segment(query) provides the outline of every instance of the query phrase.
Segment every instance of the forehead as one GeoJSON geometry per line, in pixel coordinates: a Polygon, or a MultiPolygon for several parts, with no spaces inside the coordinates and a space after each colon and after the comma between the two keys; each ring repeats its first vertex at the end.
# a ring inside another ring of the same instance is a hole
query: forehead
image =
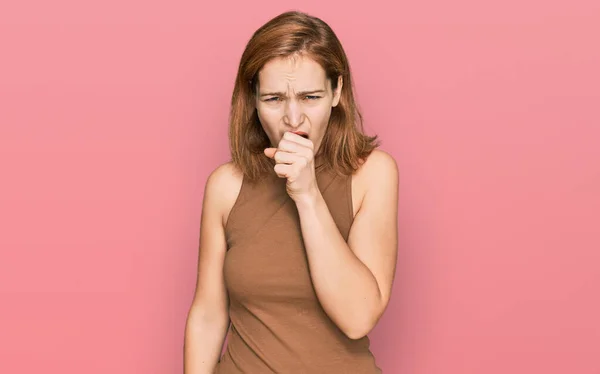
{"type": "Polygon", "coordinates": [[[293,56],[295,57],[276,58],[269,61],[265,64],[259,73],[258,80],[261,88],[270,89],[283,89],[290,86],[295,87],[315,89],[324,89],[327,80],[325,70],[317,62],[310,58],[305,56],[293,56]]]}

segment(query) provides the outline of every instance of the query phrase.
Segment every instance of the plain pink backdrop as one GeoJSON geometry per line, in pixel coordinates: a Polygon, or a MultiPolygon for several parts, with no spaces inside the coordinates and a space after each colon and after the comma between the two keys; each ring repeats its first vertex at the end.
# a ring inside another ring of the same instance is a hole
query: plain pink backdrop
{"type": "Polygon", "coordinates": [[[103,1],[5,1],[0,8],[0,373],[104,374],[135,373],[148,374],[181,373],[184,325],[195,282],[199,224],[204,184],[210,171],[228,159],[227,126],[228,105],[239,58],[250,33],[273,16],[288,9],[300,9],[323,18],[335,29],[349,55],[368,132],[380,134],[385,149],[397,159],[401,173],[398,271],[391,305],[370,338],[379,364],[387,374],[600,374],[600,50],[600,1],[483,1],[476,0],[400,2],[281,2],[103,1]]]}

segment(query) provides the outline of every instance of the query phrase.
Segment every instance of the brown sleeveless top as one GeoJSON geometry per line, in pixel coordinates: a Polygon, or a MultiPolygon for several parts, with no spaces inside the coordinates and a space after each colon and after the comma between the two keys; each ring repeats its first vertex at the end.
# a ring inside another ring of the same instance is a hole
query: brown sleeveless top
{"type": "MultiPolygon", "coordinates": [[[[214,373],[221,374],[248,373],[252,374],[273,373],[286,373],[335,374],[339,373],[366,374],[381,373],[369,348],[369,337],[353,340],[347,337],[329,318],[320,305],[311,281],[296,205],[286,192],[286,180],[273,174],[254,185],[244,180],[237,199],[230,213],[225,230],[228,248],[224,265],[224,275],[230,302],[229,313],[232,325],[228,335],[227,347],[214,373]]],[[[316,156],[315,163],[317,182],[321,192],[342,236],[347,240],[353,217],[351,186],[351,176],[343,177],[338,176],[325,166],[321,156],[316,156]]]]}

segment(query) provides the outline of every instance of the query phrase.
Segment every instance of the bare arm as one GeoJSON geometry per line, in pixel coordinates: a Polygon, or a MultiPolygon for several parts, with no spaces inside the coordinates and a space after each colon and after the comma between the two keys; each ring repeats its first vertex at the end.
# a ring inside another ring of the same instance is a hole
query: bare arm
{"type": "Polygon", "coordinates": [[[343,239],[321,195],[318,190],[307,198],[296,202],[297,206],[312,279],[319,300],[325,311],[347,336],[354,339],[362,338],[374,327],[388,304],[396,265],[397,243],[397,227],[398,173],[395,161],[387,153],[374,151],[359,172],[367,183],[367,188],[361,205],[352,225],[347,244],[343,239]]]}
{"type": "Polygon", "coordinates": [[[232,183],[232,166],[225,164],[216,169],[209,177],[206,186],[204,196],[201,222],[197,282],[194,297],[188,315],[185,328],[184,355],[184,374],[204,374],[213,373],[220,356],[226,334],[229,326],[228,305],[228,298],[223,277],[223,266],[226,250],[226,244],[224,231],[225,219],[224,211],[232,205],[231,200],[237,183],[232,183]]]}

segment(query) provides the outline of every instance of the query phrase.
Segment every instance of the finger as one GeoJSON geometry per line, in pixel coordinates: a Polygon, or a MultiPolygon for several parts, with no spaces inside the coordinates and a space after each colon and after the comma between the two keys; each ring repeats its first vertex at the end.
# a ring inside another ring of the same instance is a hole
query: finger
{"type": "Polygon", "coordinates": [[[277,145],[277,149],[283,151],[292,153],[299,152],[300,152],[303,147],[302,145],[291,140],[283,138],[277,145]]]}
{"type": "Polygon", "coordinates": [[[280,151],[297,154],[303,156],[309,160],[312,158],[313,152],[312,148],[307,147],[298,143],[293,142],[286,139],[283,139],[278,145],[278,151],[280,151]]]}
{"type": "Polygon", "coordinates": [[[313,147],[313,142],[307,138],[304,137],[300,135],[294,133],[290,131],[284,133],[283,139],[284,139],[300,144],[304,146],[312,149],[313,147]]]}
{"type": "Polygon", "coordinates": [[[296,153],[292,153],[279,150],[278,149],[275,153],[274,158],[277,163],[291,164],[300,162],[304,162],[305,158],[305,157],[296,153]]]}
{"type": "Polygon", "coordinates": [[[270,158],[273,158],[277,150],[277,148],[270,147],[272,148],[266,148],[264,151],[265,155],[270,158]]]}
{"type": "Polygon", "coordinates": [[[279,177],[282,178],[286,178],[290,177],[293,170],[291,165],[285,164],[279,164],[279,163],[274,166],[274,170],[279,177]]]}

